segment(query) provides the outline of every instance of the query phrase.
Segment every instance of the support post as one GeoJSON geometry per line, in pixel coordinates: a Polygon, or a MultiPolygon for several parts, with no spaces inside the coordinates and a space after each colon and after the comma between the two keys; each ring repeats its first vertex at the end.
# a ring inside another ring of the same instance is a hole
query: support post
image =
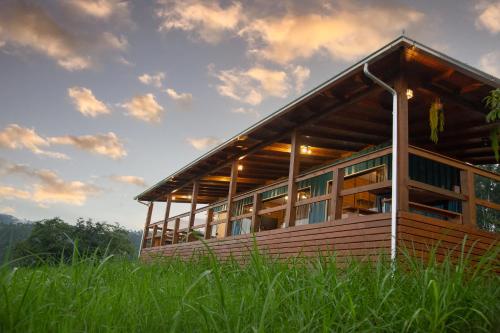
{"type": "Polygon", "coordinates": [[[179,239],[179,232],[180,218],[176,218],[175,221],[173,237],[172,244],[177,244],[179,239]]]}
{"type": "Polygon", "coordinates": [[[152,202],[150,202],[148,206],[147,216],[146,218],[141,245],[141,252],[142,250],[142,249],[147,247],[147,238],[149,231],[149,227],[151,222],[152,214],[154,203],[152,202]]]}
{"type": "Polygon", "coordinates": [[[151,242],[151,247],[155,247],[155,240],[157,232],[158,227],[159,226],[155,224],[153,227],[152,237],[151,242]]]}
{"type": "Polygon", "coordinates": [[[344,167],[339,169],[334,169],[332,177],[332,187],[330,207],[331,220],[337,220],[342,218],[342,211],[343,199],[340,193],[343,187],[344,177],[344,167]]]}
{"type": "Polygon", "coordinates": [[[238,167],[238,160],[234,160],[231,165],[231,172],[229,188],[228,192],[227,205],[227,221],[225,233],[225,237],[227,237],[231,235],[231,228],[232,226],[231,221],[232,199],[236,192],[237,187],[238,167]]]}
{"type": "Polygon", "coordinates": [[[289,168],[288,185],[288,199],[286,204],[285,221],[285,227],[295,226],[296,212],[295,204],[297,200],[297,186],[295,180],[298,175],[300,166],[300,136],[299,132],[295,129],[292,133],[291,138],[291,147],[289,168]]]}
{"type": "Polygon", "coordinates": [[[395,80],[394,90],[396,91],[397,95],[397,143],[397,211],[409,211],[409,190],[408,186],[409,170],[409,135],[408,112],[408,99],[406,95],[408,87],[407,81],[403,72],[395,80]]]}
{"type": "Polygon", "coordinates": [[[462,201],[462,224],[465,224],[473,226],[477,225],[477,209],[475,201],[475,186],[474,188],[475,181],[473,172],[470,169],[466,170],[460,170],[460,179],[461,183],[460,185],[462,194],[463,194],[467,197],[467,201],[462,201]]]}
{"type": "Polygon", "coordinates": [[[189,219],[189,225],[187,235],[187,241],[189,242],[190,237],[192,230],[193,225],[194,227],[195,215],[196,215],[197,199],[199,188],[199,181],[193,181],[193,186],[191,198],[191,205],[189,219]]]}
{"type": "Polygon", "coordinates": [[[165,211],[164,220],[162,228],[162,232],[161,236],[160,245],[164,245],[165,240],[167,232],[168,223],[168,219],[170,214],[171,200],[171,195],[167,195],[166,202],[166,207],[165,211]]]}
{"type": "Polygon", "coordinates": [[[207,216],[205,226],[205,237],[204,237],[207,241],[207,239],[211,239],[211,233],[212,227],[210,224],[213,218],[213,209],[208,209],[207,212],[207,216]]]}
{"type": "Polygon", "coordinates": [[[253,198],[252,211],[251,232],[258,232],[260,228],[260,217],[257,212],[261,209],[262,202],[261,201],[261,195],[258,193],[254,193],[253,198]]]}

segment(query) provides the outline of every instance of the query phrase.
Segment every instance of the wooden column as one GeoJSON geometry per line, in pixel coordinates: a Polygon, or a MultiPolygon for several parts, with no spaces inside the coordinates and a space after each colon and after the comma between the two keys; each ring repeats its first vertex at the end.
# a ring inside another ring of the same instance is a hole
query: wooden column
{"type": "Polygon", "coordinates": [[[191,231],[194,224],[196,212],[198,191],[199,191],[199,181],[194,181],[193,184],[191,199],[191,205],[189,219],[189,223],[187,237],[187,241],[189,241],[191,231]]]}
{"type": "Polygon", "coordinates": [[[211,221],[213,217],[213,209],[208,209],[207,212],[207,216],[205,226],[205,239],[211,239],[211,231],[212,227],[210,224],[211,221]]]}
{"type": "Polygon", "coordinates": [[[238,160],[232,161],[231,170],[230,182],[229,186],[227,202],[227,221],[225,233],[225,237],[230,236],[231,234],[231,226],[232,228],[231,219],[232,199],[236,192],[237,187],[238,167],[238,160]]]}
{"type": "Polygon", "coordinates": [[[286,204],[285,221],[285,227],[295,226],[296,213],[296,209],[295,204],[297,200],[297,186],[295,180],[299,173],[300,161],[300,135],[297,130],[293,130],[291,137],[291,147],[289,168],[288,185],[288,199],[286,204]]]}
{"type": "Polygon", "coordinates": [[[149,231],[149,227],[151,222],[153,207],[154,206],[153,202],[150,202],[148,206],[147,216],[146,218],[145,225],[143,233],[143,238],[141,244],[141,250],[147,247],[147,238],[149,231]]]}
{"type": "Polygon", "coordinates": [[[460,170],[460,185],[462,194],[466,196],[467,200],[462,202],[462,223],[465,224],[475,226],[477,223],[477,209],[475,201],[475,181],[473,172],[469,169],[470,170],[460,170]]]}
{"type": "Polygon", "coordinates": [[[342,218],[342,207],[343,201],[340,193],[343,187],[344,177],[344,168],[342,168],[333,170],[332,181],[332,187],[330,207],[331,220],[337,220],[342,218]]]}
{"type": "Polygon", "coordinates": [[[404,73],[401,73],[395,81],[394,88],[396,90],[398,99],[397,107],[398,119],[398,137],[397,150],[398,156],[397,181],[398,211],[409,211],[409,191],[408,187],[409,171],[409,154],[408,150],[409,144],[409,134],[408,111],[408,100],[406,94],[408,87],[407,81],[404,73]]]}
{"type": "Polygon", "coordinates": [[[254,193],[253,198],[252,213],[251,232],[258,232],[260,227],[260,217],[257,212],[261,209],[261,203],[262,203],[261,199],[261,195],[258,193],[254,193]]]}
{"type": "Polygon", "coordinates": [[[160,244],[163,245],[164,245],[166,235],[167,231],[169,214],[170,214],[171,200],[171,195],[167,195],[166,202],[166,206],[162,231],[160,244]]]}
{"type": "Polygon", "coordinates": [[[151,241],[151,247],[154,247],[155,245],[155,240],[158,227],[159,226],[155,224],[153,227],[153,229],[151,241]]]}
{"type": "Polygon", "coordinates": [[[179,232],[180,218],[176,218],[175,221],[172,244],[177,244],[178,242],[179,236],[179,232]]]}

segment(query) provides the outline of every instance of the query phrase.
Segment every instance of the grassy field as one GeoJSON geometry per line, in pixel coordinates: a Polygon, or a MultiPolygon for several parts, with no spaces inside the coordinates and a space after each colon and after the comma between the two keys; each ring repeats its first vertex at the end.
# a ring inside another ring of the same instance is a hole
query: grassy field
{"type": "Polygon", "coordinates": [[[155,264],[151,264],[108,258],[103,260],[75,258],[72,264],[14,269],[5,265],[0,270],[0,332],[164,332],[193,332],[200,331],[225,332],[491,332],[500,328],[500,280],[498,275],[491,272],[493,259],[497,257],[498,251],[483,259],[481,264],[471,270],[466,255],[457,265],[411,262],[393,272],[388,264],[380,263],[373,267],[354,261],[342,270],[338,268],[333,257],[320,257],[308,262],[302,261],[276,262],[254,253],[249,264],[242,266],[233,260],[222,263],[209,256],[186,262],[168,260],[155,264]]]}

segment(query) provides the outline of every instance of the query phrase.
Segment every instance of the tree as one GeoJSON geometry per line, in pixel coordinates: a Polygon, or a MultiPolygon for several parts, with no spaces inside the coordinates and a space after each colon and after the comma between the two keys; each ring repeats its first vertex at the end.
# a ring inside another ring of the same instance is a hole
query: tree
{"type": "Polygon", "coordinates": [[[134,255],[134,245],[129,241],[128,232],[120,226],[99,222],[94,223],[91,219],[86,220],[78,219],[76,225],[70,225],[58,218],[52,219],[44,220],[34,223],[31,235],[25,240],[18,243],[14,249],[14,259],[19,259],[22,264],[33,265],[42,262],[55,263],[61,261],[66,262],[70,262],[75,250],[77,251],[80,256],[86,257],[95,255],[99,257],[107,255],[125,256],[128,257],[134,255]]]}

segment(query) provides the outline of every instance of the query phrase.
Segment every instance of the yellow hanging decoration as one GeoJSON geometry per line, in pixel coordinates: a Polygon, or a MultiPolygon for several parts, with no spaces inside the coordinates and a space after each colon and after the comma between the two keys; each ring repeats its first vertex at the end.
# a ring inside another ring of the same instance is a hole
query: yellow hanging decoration
{"type": "Polygon", "coordinates": [[[444,132],[444,122],[445,122],[443,105],[438,97],[434,101],[431,105],[429,111],[429,123],[431,131],[430,139],[435,143],[439,142],[438,141],[438,132],[444,132]]]}

